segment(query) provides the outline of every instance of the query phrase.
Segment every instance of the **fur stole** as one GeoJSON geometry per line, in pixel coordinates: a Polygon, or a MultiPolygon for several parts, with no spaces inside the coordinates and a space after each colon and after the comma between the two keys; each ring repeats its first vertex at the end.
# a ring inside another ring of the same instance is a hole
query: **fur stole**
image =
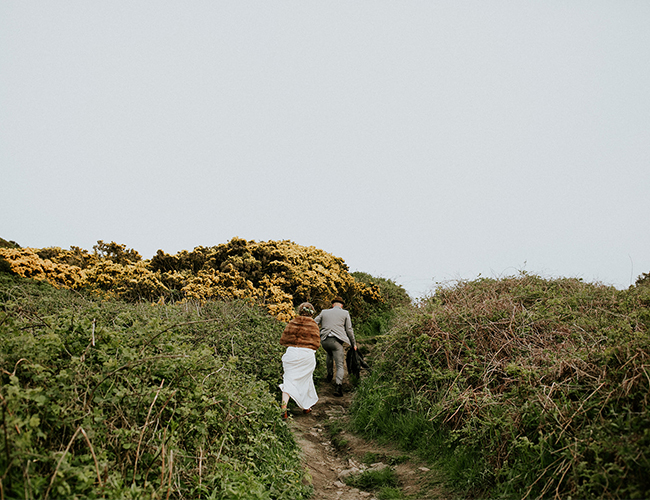
{"type": "Polygon", "coordinates": [[[316,351],[320,346],[320,331],[318,326],[312,318],[305,316],[298,316],[290,321],[285,328],[280,340],[280,344],[284,346],[299,347],[309,348],[316,351]]]}

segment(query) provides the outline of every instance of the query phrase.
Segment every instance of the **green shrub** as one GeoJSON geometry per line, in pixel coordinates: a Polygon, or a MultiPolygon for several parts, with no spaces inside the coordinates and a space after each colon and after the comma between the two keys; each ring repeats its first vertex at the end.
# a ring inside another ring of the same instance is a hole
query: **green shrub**
{"type": "Polygon", "coordinates": [[[260,310],[235,302],[227,304],[157,306],[94,300],[44,284],[0,274],[0,344],[2,433],[0,443],[1,490],[5,498],[198,498],[233,499],[248,498],[281,499],[308,498],[312,488],[303,484],[304,474],[295,441],[279,414],[277,400],[268,388],[279,383],[281,364],[271,366],[269,343],[277,344],[282,325],[260,310]],[[221,345],[218,338],[228,337],[229,350],[221,345]],[[258,344],[265,346],[264,358],[259,360],[258,344]]]}
{"type": "Polygon", "coordinates": [[[644,285],[622,291],[573,279],[548,280],[524,274],[517,277],[462,282],[438,289],[433,296],[414,307],[402,310],[389,334],[383,336],[376,346],[374,372],[359,388],[352,408],[354,428],[368,435],[391,440],[441,463],[455,487],[475,494],[507,498],[540,497],[556,494],[562,497],[642,498],[650,488],[650,415],[646,411],[649,395],[650,341],[648,337],[648,304],[644,285]]]}

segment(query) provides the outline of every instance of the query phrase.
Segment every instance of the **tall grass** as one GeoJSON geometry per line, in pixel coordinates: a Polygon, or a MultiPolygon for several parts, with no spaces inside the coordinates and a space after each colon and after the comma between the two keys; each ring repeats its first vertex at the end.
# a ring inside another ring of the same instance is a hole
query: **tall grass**
{"type": "Polygon", "coordinates": [[[310,495],[296,444],[281,416],[273,389],[281,379],[281,347],[277,341],[284,326],[263,310],[237,301],[170,305],[130,304],[115,300],[95,300],[67,290],[54,290],[50,285],[0,274],[0,498],[124,498],[300,499],[310,495]]]}
{"type": "Polygon", "coordinates": [[[649,309],[650,287],[637,286],[625,291],[572,279],[549,280],[524,274],[517,277],[460,282],[440,289],[416,307],[403,310],[390,332],[376,345],[374,373],[360,387],[352,409],[355,429],[368,435],[390,439],[441,464],[457,489],[479,496],[509,498],[643,498],[650,489],[650,416],[646,410],[649,396],[650,370],[649,309]]]}

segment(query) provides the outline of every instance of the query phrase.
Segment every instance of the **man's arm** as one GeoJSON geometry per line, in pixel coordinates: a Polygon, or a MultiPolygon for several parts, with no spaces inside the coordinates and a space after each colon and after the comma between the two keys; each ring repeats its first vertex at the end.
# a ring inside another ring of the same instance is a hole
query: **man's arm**
{"type": "Polygon", "coordinates": [[[349,316],[349,312],[346,317],[344,326],[345,326],[346,333],[351,342],[352,347],[356,350],[357,349],[356,340],[355,338],[350,315],[349,316]]]}

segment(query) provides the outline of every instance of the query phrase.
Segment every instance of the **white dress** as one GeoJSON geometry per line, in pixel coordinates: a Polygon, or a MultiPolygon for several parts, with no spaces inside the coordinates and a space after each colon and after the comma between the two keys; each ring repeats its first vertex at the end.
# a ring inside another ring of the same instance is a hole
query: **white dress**
{"type": "Polygon", "coordinates": [[[281,391],[289,394],[301,409],[309,409],[319,400],[316,391],[313,379],[313,375],[316,365],[315,351],[309,348],[297,347],[288,347],[282,358],[284,373],[283,384],[278,385],[281,391]]]}

